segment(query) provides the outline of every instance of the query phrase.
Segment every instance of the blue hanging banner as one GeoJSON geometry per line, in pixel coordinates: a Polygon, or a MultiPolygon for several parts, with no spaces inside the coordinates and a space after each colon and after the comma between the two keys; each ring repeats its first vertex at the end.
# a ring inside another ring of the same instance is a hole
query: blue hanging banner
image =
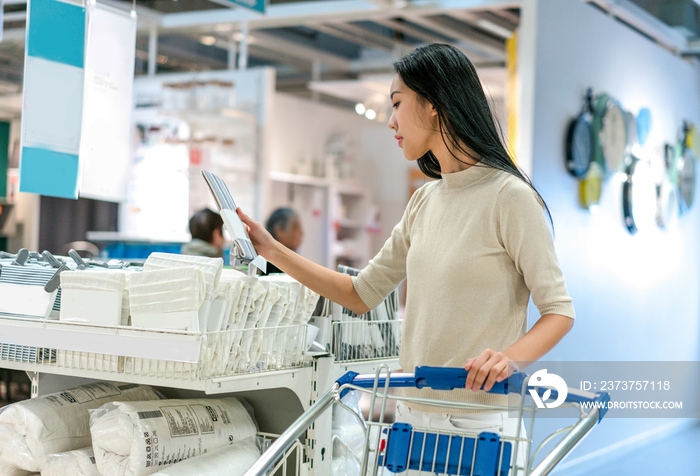
{"type": "Polygon", "coordinates": [[[20,191],[65,198],[77,199],[79,184],[79,155],[82,121],[84,79],[86,8],[56,0],[30,0],[28,4],[27,33],[23,95],[22,136],[20,163],[20,191]]]}
{"type": "Polygon", "coordinates": [[[247,8],[264,14],[266,10],[267,4],[267,0],[228,0],[233,4],[247,8]]]}

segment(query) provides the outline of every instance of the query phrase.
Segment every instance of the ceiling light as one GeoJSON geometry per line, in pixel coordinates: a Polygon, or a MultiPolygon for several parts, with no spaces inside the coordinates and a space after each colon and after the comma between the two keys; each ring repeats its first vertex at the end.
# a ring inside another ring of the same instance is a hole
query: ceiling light
{"type": "Polygon", "coordinates": [[[510,38],[513,33],[509,30],[488,20],[481,19],[477,21],[477,25],[481,28],[503,38],[510,38]]]}
{"type": "Polygon", "coordinates": [[[365,113],[366,109],[363,103],[357,103],[355,106],[355,110],[357,114],[362,115],[365,113]]]}
{"type": "Polygon", "coordinates": [[[216,38],[213,36],[204,36],[200,37],[200,43],[204,45],[210,46],[215,44],[214,43],[216,42],[216,38]]]}
{"type": "Polygon", "coordinates": [[[365,113],[365,117],[368,119],[373,120],[376,118],[376,112],[372,109],[367,109],[365,113]]]}

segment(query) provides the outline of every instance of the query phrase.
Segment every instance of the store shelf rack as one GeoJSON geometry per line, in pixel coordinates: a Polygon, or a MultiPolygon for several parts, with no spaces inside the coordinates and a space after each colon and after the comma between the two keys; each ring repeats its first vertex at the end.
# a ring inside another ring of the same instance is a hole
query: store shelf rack
{"type": "Polygon", "coordinates": [[[284,387],[292,389],[303,402],[307,400],[311,381],[310,363],[305,357],[306,326],[289,326],[202,333],[157,330],[118,326],[106,326],[41,319],[0,317],[0,366],[26,371],[107,380],[124,381],[159,386],[203,391],[210,394],[284,387]]]}

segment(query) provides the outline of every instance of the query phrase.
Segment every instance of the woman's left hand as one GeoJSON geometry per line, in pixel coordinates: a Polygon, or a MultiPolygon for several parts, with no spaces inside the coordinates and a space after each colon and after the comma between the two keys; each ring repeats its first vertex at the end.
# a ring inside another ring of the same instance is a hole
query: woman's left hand
{"type": "Polygon", "coordinates": [[[504,353],[486,349],[479,356],[471,358],[467,361],[465,368],[468,372],[465,388],[476,392],[480,390],[489,391],[496,382],[500,382],[508,378],[514,369],[510,364],[510,360],[504,353]]]}

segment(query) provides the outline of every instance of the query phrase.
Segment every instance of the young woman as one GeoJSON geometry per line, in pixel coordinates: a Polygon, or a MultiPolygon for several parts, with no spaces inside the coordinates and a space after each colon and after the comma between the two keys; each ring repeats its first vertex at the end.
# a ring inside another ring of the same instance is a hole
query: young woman
{"type": "MultiPolygon", "coordinates": [[[[394,64],[396,74],[390,90],[393,109],[389,124],[407,160],[416,161],[425,174],[438,180],[425,184],[411,198],[403,217],[377,256],[354,278],[326,269],[307,260],[274,241],[264,228],[239,211],[258,252],[289,275],[328,298],[360,314],[378,305],[402,280],[407,279],[407,296],[400,364],[407,373],[419,365],[466,367],[469,372],[465,391],[406,390],[406,396],[506,405],[503,396],[469,393],[506,379],[513,369],[511,363],[536,361],[555,346],[573,326],[574,310],[554,250],[546,206],[527,178],[519,171],[506,150],[473,65],[458,49],[445,45],[433,44],[417,49],[394,64]],[[527,308],[530,295],[541,316],[527,332],[527,308]]],[[[459,427],[494,428],[511,433],[516,422],[507,423],[507,413],[483,416],[457,415],[452,410],[443,423],[459,427]]],[[[397,408],[397,419],[435,422],[435,408],[409,402],[397,408]]]]}

